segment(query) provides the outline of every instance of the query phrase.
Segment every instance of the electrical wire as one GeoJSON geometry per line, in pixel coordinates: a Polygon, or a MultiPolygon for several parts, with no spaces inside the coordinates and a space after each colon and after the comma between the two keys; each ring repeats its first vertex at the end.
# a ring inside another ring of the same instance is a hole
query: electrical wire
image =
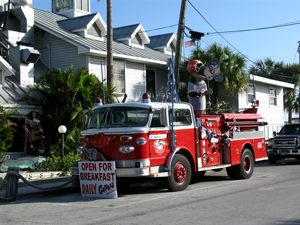
{"type": "Polygon", "coordinates": [[[217,34],[219,34],[222,39],[223,39],[233,48],[240,54],[247,59],[252,63],[255,64],[254,62],[245,55],[242,53],[236,48],[226,39],[220,34],[221,33],[217,31],[212,24],[209,23],[209,22],[197,9],[190,1],[191,0],[188,0],[189,3],[202,18],[214,29],[217,34]]]}
{"type": "MultiPolygon", "coordinates": [[[[239,53],[249,61],[253,64],[256,65],[255,62],[254,62],[245,55],[242,53],[237,49],[228,41],[222,36],[221,32],[218,32],[209,22],[195,7],[190,1],[191,0],[187,0],[189,3],[202,18],[214,29],[216,34],[218,34],[232,47],[239,53]]],[[[273,75],[284,78],[290,78],[290,77],[277,74],[272,73],[272,75],[273,75]]],[[[278,27],[283,26],[283,23],[282,25],[278,25],[278,27]]],[[[189,28],[188,28],[189,30],[191,29],[189,28]]]]}
{"type": "MultiPolygon", "coordinates": [[[[136,33],[141,34],[153,31],[164,29],[170,28],[178,25],[179,24],[176,24],[172,25],[159,28],[157,28],[149,30],[141,31],[140,31],[136,33]]],[[[132,33],[123,33],[119,35],[115,35],[114,33],[113,37],[116,38],[118,38],[118,36],[122,36],[122,37],[126,35],[132,35],[132,33]]],[[[117,29],[119,28],[114,28],[117,29]]],[[[120,28],[122,28],[121,26],[120,28]]]]}
{"type": "Polygon", "coordinates": [[[296,22],[291,22],[283,24],[276,25],[267,27],[258,28],[250,29],[236,30],[230,31],[214,32],[208,32],[205,34],[209,35],[224,34],[228,34],[241,32],[256,31],[268,29],[271,29],[283,27],[287,26],[298,25],[300,24],[300,21],[294,21],[296,22]]]}

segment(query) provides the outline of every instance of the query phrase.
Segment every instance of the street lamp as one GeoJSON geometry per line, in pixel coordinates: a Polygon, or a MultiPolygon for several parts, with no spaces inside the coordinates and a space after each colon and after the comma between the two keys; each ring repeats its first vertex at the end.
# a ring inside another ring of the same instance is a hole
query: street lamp
{"type": "Polygon", "coordinates": [[[67,130],[66,126],[63,125],[59,126],[58,131],[58,132],[62,134],[62,163],[63,165],[64,155],[64,133],[68,132],[67,131],[67,130]]]}

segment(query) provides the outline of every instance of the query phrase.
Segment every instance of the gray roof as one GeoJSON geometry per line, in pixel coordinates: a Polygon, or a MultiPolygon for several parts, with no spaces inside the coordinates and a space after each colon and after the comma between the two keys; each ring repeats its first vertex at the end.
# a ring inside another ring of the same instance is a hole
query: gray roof
{"type": "Polygon", "coordinates": [[[84,28],[86,28],[89,23],[97,14],[98,13],[94,13],[94,14],[85,15],[85,16],[71,18],[65,19],[65,18],[62,20],[57,22],[61,27],[65,29],[71,31],[69,30],[74,30],[84,28]]]}
{"type": "Polygon", "coordinates": [[[19,82],[16,81],[14,76],[9,76],[5,78],[5,87],[1,87],[0,90],[0,101],[1,105],[4,104],[16,104],[17,100],[25,93],[26,93],[26,90],[17,83],[19,82]]]}
{"type": "Polygon", "coordinates": [[[164,34],[160,35],[152,36],[149,37],[150,41],[150,43],[146,45],[146,46],[150,48],[154,48],[158,47],[165,46],[167,45],[171,38],[174,33],[167,33],[169,34],[164,34]]]}
{"type": "MultiPolygon", "coordinates": [[[[107,40],[105,36],[103,41],[87,38],[82,37],[67,30],[59,26],[58,21],[66,20],[66,17],[46,11],[38,9],[34,9],[35,25],[44,30],[75,45],[83,47],[91,50],[103,52],[103,55],[106,55],[107,45],[107,40]]],[[[150,61],[153,63],[161,64],[167,62],[169,56],[160,52],[147,47],[143,49],[137,48],[132,48],[132,47],[122,43],[114,40],[113,47],[113,53],[118,55],[118,57],[126,59],[127,58],[134,58],[138,61],[150,61]]]]}
{"type": "Polygon", "coordinates": [[[135,24],[133,25],[126,26],[115,28],[113,28],[113,35],[114,39],[118,39],[131,37],[132,34],[137,28],[140,24],[135,24]]]}

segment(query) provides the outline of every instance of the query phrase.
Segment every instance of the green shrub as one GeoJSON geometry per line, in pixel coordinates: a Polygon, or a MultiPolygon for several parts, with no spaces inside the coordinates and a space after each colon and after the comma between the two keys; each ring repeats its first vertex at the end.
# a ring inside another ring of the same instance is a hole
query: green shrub
{"type": "Polygon", "coordinates": [[[61,171],[68,172],[71,170],[72,162],[77,162],[81,160],[81,156],[79,153],[73,154],[75,153],[70,153],[64,156],[64,160],[62,162],[62,157],[53,155],[51,157],[47,157],[46,161],[37,166],[37,170],[40,171],[61,171]]]}
{"type": "Polygon", "coordinates": [[[16,130],[12,127],[15,126],[17,125],[13,123],[8,119],[13,115],[15,115],[19,114],[19,112],[15,110],[10,110],[7,108],[2,107],[4,106],[0,106],[0,155],[2,155],[6,154],[6,152],[12,145],[13,135],[16,130]]]}

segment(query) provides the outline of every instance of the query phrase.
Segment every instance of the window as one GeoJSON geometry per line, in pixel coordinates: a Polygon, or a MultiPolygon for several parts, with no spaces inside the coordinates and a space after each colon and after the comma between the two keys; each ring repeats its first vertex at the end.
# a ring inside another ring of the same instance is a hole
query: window
{"type": "Polygon", "coordinates": [[[138,40],[139,45],[142,45],[142,39],[140,37],[138,33],[136,35],[137,42],[138,40]]]}
{"type": "Polygon", "coordinates": [[[73,8],[73,0],[52,0],[52,12],[55,13],[63,11],[69,10],[73,8]]]}
{"type": "Polygon", "coordinates": [[[252,101],[254,98],[253,85],[248,85],[248,89],[247,96],[248,99],[247,100],[248,103],[252,103],[252,101]]]}
{"type": "Polygon", "coordinates": [[[88,28],[87,34],[95,37],[101,37],[101,32],[99,28],[95,22],[92,27],[91,26],[89,30],[88,28]]]}
{"type": "Polygon", "coordinates": [[[272,88],[269,89],[270,104],[271,105],[277,106],[277,102],[276,89],[272,88]]]}
{"type": "Polygon", "coordinates": [[[87,129],[103,128],[118,127],[137,127],[146,126],[148,122],[149,115],[149,111],[147,108],[127,107],[102,107],[91,111],[88,115],[87,121],[87,129]]]}
{"type": "Polygon", "coordinates": [[[76,0],[76,9],[81,10],[87,12],[89,12],[89,0],[76,0]]]}
{"type": "Polygon", "coordinates": [[[156,96],[155,81],[155,70],[147,69],[146,72],[146,92],[151,96],[149,97],[154,97],[156,96]]]}
{"type": "Polygon", "coordinates": [[[116,88],[116,92],[119,93],[125,93],[125,62],[117,60],[114,60],[113,63],[113,68],[114,80],[114,84],[116,88]]]}
{"type": "MultiPolygon", "coordinates": [[[[184,126],[192,124],[191,115],[189,109],[175,109],[174,112],[174,126],[184,126]]],[[[170,109],[169,112],[169,117],[170,125],[172,125],[172,109],[170,109]]]]}
{"type": "Polygon", "coordinates": [[[164,110],[160,109],[155,109],[153,112],[152,120],[151,123],[150,127],[165,127],[164,122],[164,110]]]}

